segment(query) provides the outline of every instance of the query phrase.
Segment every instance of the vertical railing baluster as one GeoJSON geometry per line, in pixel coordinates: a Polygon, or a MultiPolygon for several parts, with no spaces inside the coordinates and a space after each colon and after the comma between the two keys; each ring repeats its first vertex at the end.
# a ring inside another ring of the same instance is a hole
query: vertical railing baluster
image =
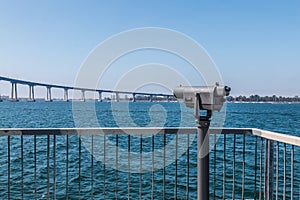
{"type": "Polygon", "coordinates": [[[155,147],[154,145],[155,145],[154,139],[155,141],[155,137],[154,136],[156,135],[152,135],[152,169],[151,173],[152,177],[152,181],[151,185],[152,184],[151,199],[153,200],[154,198],[154,155],[155,157],[154,153],[155,147]]]}
{"type": "Polygon", "coordinates": [[[119,143],[118,145],[119,141],[118,143],[118,137],[119,137],[117,133],[116,135],[116,192],[115,190],[116,196],[116,200],[118,199],[118,147],[119,143]]]}
{"type": "Polygon", "coordinates": [[[140,200],[142,199],[142,151],[143,153],[142,147],[143,143],[142,139],[142,135],[140,135],[140,151],[139,149],[140,155],[140,165],[139,176],[140,180],[138,181],[140,181],[139,188],[139,196],[140,200]]]}
{"type": "Polygon", "coordinates": [[[10,156],[10,137],[9,135],[7,139],[8,143],[8,149],[7,147],[8,151],[7,155],[8,159],[7,161],[8,163],[7,167],[8,173],[8,184],[7,186],[8,192],[7,196],[8,194],[7,198],[8,196],[8,200],[10,200],[10,159],[11,161],[10,156]]]}
{"type": "Polygon", "coordinates": [[[56,200],[56,136],[54,133],[53,138],[53,199],[56,200]]]}
{"type": "Polygon", "coordinates": [[[164,159],[163,174],[163,199],[166,199],[166,186],[165,188],[166,182],[166,168],[165,170],[166,166],[166,133],[164,133],[164,159]]]}
{"type": "MultiPolygon", "coordinates": [[[[243,134],[242,161],[242,181],[235,180],[236,156],[241,153],[241,149],[235,148],[239,139],[234,133],[233,144],[232,181],[232,199],[235,199],[235,192],[237,192],[235,185],[242,186],[238,191],[242,193],[241,198],[246,198],[249,193],[249,189],[253,192],[254,198],[266,199],[271,198],[273,189],[272,186],[273,181],[272,176],[276,175],[276,195],[276,199],[296,198],[299,193],[295,191],[296,178],[294,178],[295,172],[295,146],[291,144],[291,155],[289,155],[289,146],[285,142],[283,148],[283,180],[279,183],[279,173],[281,168],[280,159],[282,159],[280,154],[282,147],[279,142],[276,142],[276,149],[272,150],[273,141],[268,139],[260,138],[260,145],[259,142],[259,137],[255,136],[251,143],[255,143],[254,168],[253,167],[254,178],[250,177],[250,184],[254,179],[254,188],[247,188],[249,175],[246,169],[246,157],[248,144],[246,140],[247,135],[243,134]],[[291,166],[287,161],[289,157],[291,160],[291,166]],[[276,151],[276,158],[272,152],[274,150],[276,151]],[[291,176],[290,183],[288,178],[289,174],[291,176]],[[274,159],[276,159],[276,167],[275,164],[274,159]],[[283,186],[283,193],[281,191],[283,186]]],[[[59,159],[56,158],[56,149],[58,138],[50,133],[47,137],[47,152],[43,152],[47,154],[47,192],[44,198],[51,199],[56,199],[58,186],[57,182],[59,167],[59,159]],[[53,139],[53,147],[51,147],[53,139]]],[[[179,136],[177,132],[176,136],[175,161],[175,176],[174,193],[170,192],[168,182],[168,172],[166,168],[167,151],[166,147],[167,139],[167,134],[163,136],[164,149],[163,156],[164,167],[163,172],[163,198],[166,199],[170,196],[175,199],[180,195],[181,190],[178,184],[180,181],[180,177],[178,178],[180,163],[178,160],[178,144],[179,136]]],[[[20,135],[20,145],[21,151],[17,150],[21,155],[21,178],[19,186],[21,190],[18,194],[19,198],[26,199],[27,194],[26,175],[26,136],[20,135]]],[[[39,181],[37,180],[38,162],[37,135],[34,135],[33,148],[33,185],[32,198],[36,199],[39,194],[39,181]]],[[[227,137],[224,133],[223,154],[223,199],[230,198],[227,192],[230,189],[231,179],[229,183],[226,178],[228,174],[226,170],[228,166],[226,162],[229,162],[226,156],[227,152],[227,137]]],[[[139,198],[142,199],[145,194],[143,180],[147,177],[143,176],[143,164],[145,164],[145,155],[143,155],[143,138],[140,134],[140,169],[139,198]]],[[[7,178],[8,184],[7,189],[8,191],[7,198],[11,199],[11,182],[10,178],[11,174],[11,146],[12,137],[8,135],[7,160],[7,178]]],[[[155,182],[154,171],[155,165],[154,161],[155,139],[153,135],[152,140],[152,157],[151,192],[151,199],[154,199],[155,193],[155,182]]],[[[85,151],[81,152],[81,140],[78,136],[78,196],[80,199],[81,187],[81,178],[81,156],[85,151]]],[[[94,161],[94,137],[92,134],[91,177],[91,197],[93,200],[94,190],[94,183],[96,184],[94,177],[95,170],[94,161]]],[[[69,138],[66,134],[66,190],[66,200],[68,197],[69,165],[69,138]]],[[[118,177],[120,177],[118,173],[118,154],[119,136],[116,134],[116,153],[115,162],[116,166],[115,183],[115,191],[116,199],[118,199],[118,177]]],[[[216,191],[217,185],[217,156],[217,148],[214,144],[214,198],[218,198],[220,190],[216,191]]],[[[106,134],[104,137],[104,198],[106,198],[106,188],[110,195],[110,190],[106,184],[107,173],[106,166],[106,134]]],[[[131,183],[130,180],[131,173],[130,172],[130,135],[128,135],[128,199],[131,199],[130,192],[131,183]]],[[[187,163],[183,164],[187,167],[186,176],[186,199],[189,199],[189,161],[190,152],[188,147],[187,153],[187,163]]],[[[189,146],[190,141],[190,135],[187,133],[188,145],[189,146]]],[[[216,134],[214,134],[214,141],[216,144],[216,134]]],[[[232,147],[230,143],[228,149],[232,147]]]]}
{"type": "Polygon", "coordinates": [[[178,133],[176,133],[176,143],[175,147],[176,145],[175,150],[175,186],[174,195],[174,199],[177,199],[177,180],[178,162],[177,158],[178,160],[178,133]]]}
{"type": "Polygon", "coordinates": [[[78,199],[80,199],[81,187],[81,145],[80,134],[78,137],[78,149],[79,153],[78,151],[79,156],[78,161],[78,199]]]}
{"type": "Polygon", "coordinates": [[[214,161],[213,159],[214,165],[214,192],[213,190],[214,195],[212,196],[214,196],[214,200],[216,199],[216,177],[217,179],[216,174],[216,132],[214,135],[214,161]]]}
{"type": "Polygon", "coordinates": [[[24,199],[24,147],[23,143],[24,143],[23,139],[23,135],[21,135],[21,181],[22,185],[21,194],[21,196],[22,194],[21,199],[24,199]]]}
{"type": "Polygon", "coordinates": [[[263,144],[263,140],[261,137],[260,146],[260,183],[259,198],[261,200],[262,198],[262,156],[263,144]]]}
{"type": "Polygon", "coordinates": [[[270,140],[266,139],[265,149],[264,166],[264,187],[265,185],[264,190],[264,199],[269,199],[269,194],[268,196],[269,190],[268,188],[269,184],[268,173],[269,169],[268,163],[269,157],[269,141],[270,140]]]}
{"type": "Polygon", "coordinates": [[[94,187],[94,135],[91,135],[91,199],[93,199],[94,187]]]}
{"type": "Polygon", "coordinates": [[[255,159],[254,163],[255,161],[254,166],[254,199],[258,198],[257,197],[256,191],[257,187],[257,182],[256,184],[257,180],[257,148],[258,150],[257,146],[258,142],[257,144],[257,136],[255,136],[255,158],[253,159],[255,159]]]}
{"type": "Polygon", "coordinates": [[[190,156],[190,147],[189,149],[190,145],[190,136],[191,135],[187,134],[187,147],[188,145],[187,154],[187,179],[186,183],[187,181],[186,190],[186,200],[190,199],[189,198],[189,173],[190,169],[189,171],[190,156]]]}
{"type": "Polygon", "coordinates": [[[130,200],[130,136],[128,133],[128,200],[130,200]]]}
{"type": "Polygon", "coordinates": [[[264,199],[267,199],[269,197],[268,194],[268,188],[269,184],[268,175],[268,169],[269,171],[268,167],[269,151],[268,152],[269,141],[270,140],[266,139],[265,151],[265,155],[264,160],[265,158],[264,167],[264,185],[265,183],[264,187],[265,185],[264,190],[264,199]]]}
{"type": "Polygon", "coordinates": [[[223,149],[224,147],[223,154],[223,200],[226,199],[226,135],[224,132],[223,137],[223,149]]]}
{"type": "Polygon", "coordinates": [[[104,146],[103,144],[104,148],[104,199],[106,199],[106,133],[104,133],[104,146]]]}
{"type": "Polygon", "coordinates": [[[47,135],[47,199],[51,198],[50,197],[50,135],[47,135]]]}
{"type": "Polygon", "coordinates": [[[278,178],[279,174],[279,143],[277,140],[276,151],[276,200],[278,200],[279,184],[279,176],[278,178]]]}
{"type": "Polygon", "coordinates": [[[235,163],[236,155],[235,157],[236,151],[236,134],[234,134],[233,149],[233,166],[232,170],[233,168],[232,174],[233,172],[232,185],[232,199],[235,199],[235,163]]]}
{"type": "Polygon", "coordinates": [[[293,191],[294,189],[294,145],[292,145],[291,154],[291,199],[294,199],[293,191]]]}
{"type": "Polygon", "coordinates": [[[284,143],[284,177],[283,182],[284,180],[283,185],[283,200],[287,199],[286,198],[286,143],[284,143]]]}
{"type": "Polygon", "coordinates": [[[69,185],[68,181],[69,177],[68,179],[68,167],[69,159],[68,161],[69,155],[69,137],[70,136],[66,135],[66,200],[68,200],[68,183],[69,185]]]}
{"type": "Polygon", "coordinates": [[[242,163],[242,199],[244,199],[245,191],[244,192],[245,188],[245,150],[246,142],[245,144],[246,137],[244,133],[243,136],[243,148],[242,163]]]}
{"type": "Polygon", "coordinates": [[[37,188],[36,179],[36,174],[37,170],[36,161],[37,156],[36,155],[36,135],[34,135],[34,199],[36,199],[36,194],[37,190],[36,186],[37,188]]]}
{"type": "Polygon", "coordinates": [[[274,144],[272,140],[266,139],[265,156],[265,169],[264,174],[265,184],[264,195],[265,199],[273,199],[273,185],[274,167],[274,144]]]}

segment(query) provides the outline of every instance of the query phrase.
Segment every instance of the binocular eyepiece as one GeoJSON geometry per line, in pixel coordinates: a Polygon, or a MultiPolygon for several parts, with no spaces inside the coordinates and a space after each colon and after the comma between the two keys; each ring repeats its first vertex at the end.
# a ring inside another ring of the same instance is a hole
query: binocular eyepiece
{"type": "Polygon", "coordinates": [[[194,109],[194,105],[197,101],[197,95],[200,97],[199,102],[199,107],[201,110],[216,111],[214,110],[220,111],[225,101],[225,97],[229,95],[231,90],[231,88],[227,86],[219,86],[217,83],[216,86],[180,86],[176,88],[175,88],[173,92],[175,97],[179,100],[185,102],[186,106],[194,109]]]}

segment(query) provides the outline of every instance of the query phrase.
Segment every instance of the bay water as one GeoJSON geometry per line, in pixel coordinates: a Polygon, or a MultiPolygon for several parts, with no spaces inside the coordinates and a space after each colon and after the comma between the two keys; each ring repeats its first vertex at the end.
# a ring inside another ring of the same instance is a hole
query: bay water
{"type": "MultiPolygon", "coordinates": [[[[186,108],[184,104],[176,102],[120,102],[116,103],[104,102],[65,102],[56,101],[52,102],[0,102],[0,128],[65,128],[84,127],[88,128],[95,127],[195,127],[195,120],[193,114],[193,109],[186,108]]],[[[128,174],[122,167],[121,162],[118,171],[113,166],[103,165],[103,161],[90,153],[90,149],[81,143],[80,137],[76,135],[68,136],[69,143],[68,178],[66,182],[66,136],[58,136],[56,140],[56,187],[57,199],[66,199],[66,183],[68,182],[68,193],[69,199],[78,199],[80,187],[80,198],[86,199],[93,195],[94,199],[116,199],[116,174],[118,178],[118,199],[127,199],[128,191],[128,174]],[[79,144],[81,149],[80,160],[78,152],[79,144]],[[77,171],[80,163],[80,175],[77,171]]],[[[257,128],[300,137],[300,104],[274,103],[227,103],[222,112],[214,114],[211,126],[241,128],[257,128]]],[[[171,160],[165,168],[155,170],[153,174],[155,182],[154,189],[154,199],[174,199],[175,194],[180,199],[185,199],[187,192],[186,184],[188,177],[189,185],[189,199],[196,199],[197,189],[197,144],[195,134],[191,139],[189,149],[175,159],[171,160]]],[[[23,173],[24,199],[33,199],[34,195],[33,170],[34,166],[33,147],[34,136],[23,136],[23,164],[21,157],[21,137],[10,137],[10,155],[11,173],[10,177],[11,199],[22,199],[22,182],[21,178],[23,173]]],[[[225,190],[224,186],[224,136],[218,137],[215,153],[212,147],[211,156],[216,155],[215,159],[211,159],[210,165],[211,197],[222,198],[224,191],[227,198],[232,198],[232,187],[233,175],[232,170],[233,156],[233,135],[226,137],[226,173],[225,190]]],[[[253,196],[255,176],[257,181],[256,189],[259,196],[259,186],[260,172],[254,168],[255,159],[251,152],[258,151],[261,140],[254,137],[247,137],[246,143],[244,183],[245,185],[244,194],[249,197],[253,196]]],[[[36,199],[47,199],[47,136],[37,136],[37,182],[36,199]]],[[[141,191],[144,200],[151,198],[151,188],[152,172],[143,172],[142,174],[134,172],[130,174],[130,197],[134,199],[138,198],[141,191]]],[[[8,137],[0,136],[0,199],[7,199],[7,177],[8,173],[7,150],[8,137]]],[[[242,155],[237,152],[243,152],[243,137],[239,135],[236,139],[236,169],[235,198],[241,198],[243,180],[241,179],[242,155]]],[[[300,188],[300,169],[299,148],[295,147],[294,160],[294,186],[295,190],[294,197],[299,198],[300,188]]],[[[128,147],[127,134],[119,135],[117,146],[124,149],[128,147]]],[[[279,195],[283,196],[283,162],[279,166],[279,195]]],[[[143,144],[143,152],[151,152],[151,137],[142,138],[143,144]]],[[[131,151],[138,151],[140,138],[131,136],[131,151]]],[[[164,146],[162,135],[156,135],[154,140],[158,151],[164,146]]],[[[50,164],[50,194],[53,190],[53,160],[50,164]]],[[[116,145],[116,135],[108,135],[107,140],[116,145]]],[[[290,197],[291,179],[287,178],[288,183],[286,196],[290,197]]],[[[169,134],[166,139],[166,144],[174,139],[175,135],[169,134]]],[[[287,162],[287,174],[291,175],[290,164],[290,158],[287,162]]],[[[291,146],[287,146],[287,158],[291,156],[291,146]]],[[[279,154],[283,153],[283,145],[279,145],[279,154]]],[[[256,160],[258,169],[260,158],[258,154],[256,160]]],[[[54,155],[52,145],[50,157],[54,155]]],[[[168,149],[169,153],[174,153],[173,149],[168,149]]],[[[284,161],[281,154],[279,161],[284,161]]],[[[51,136],[51,145],[54,140],[51,136]]],[[[108,156],[107,159],[115,159],[108,156]]]]}

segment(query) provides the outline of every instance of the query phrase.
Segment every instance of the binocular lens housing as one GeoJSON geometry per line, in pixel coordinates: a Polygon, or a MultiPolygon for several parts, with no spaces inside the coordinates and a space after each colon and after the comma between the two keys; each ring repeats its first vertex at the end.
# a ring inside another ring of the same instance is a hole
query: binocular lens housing
{"type": "Polygon", "coordinates": [[[186,106],[192,108],[194,108],[194,104],[196,103],[196,99],[197,93],[200,97],[200,109],[204,110],[215,111],[220,111],[225,101],[225,97],[229,95],[231,90],[231,88],[227,86],[221,86],[218,85],[214,86],[180,86],[174,89],[174,95],[177,99],[182,101],[185,102],[186,106]]]}

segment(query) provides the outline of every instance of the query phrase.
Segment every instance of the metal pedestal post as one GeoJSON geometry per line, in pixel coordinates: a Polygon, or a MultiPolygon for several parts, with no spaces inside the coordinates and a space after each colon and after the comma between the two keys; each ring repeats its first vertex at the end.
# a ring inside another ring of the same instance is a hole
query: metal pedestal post
{"type": "Polygon", "coordinates": [[[197,161],[197,184],[198,200],[209,200],[209,138],[208,131],[210,123],[210,115],[206,116],[201,116],[196,120],[197,124],[197,137],[198,139],[197,144],[198,148],[197,161]]]}

